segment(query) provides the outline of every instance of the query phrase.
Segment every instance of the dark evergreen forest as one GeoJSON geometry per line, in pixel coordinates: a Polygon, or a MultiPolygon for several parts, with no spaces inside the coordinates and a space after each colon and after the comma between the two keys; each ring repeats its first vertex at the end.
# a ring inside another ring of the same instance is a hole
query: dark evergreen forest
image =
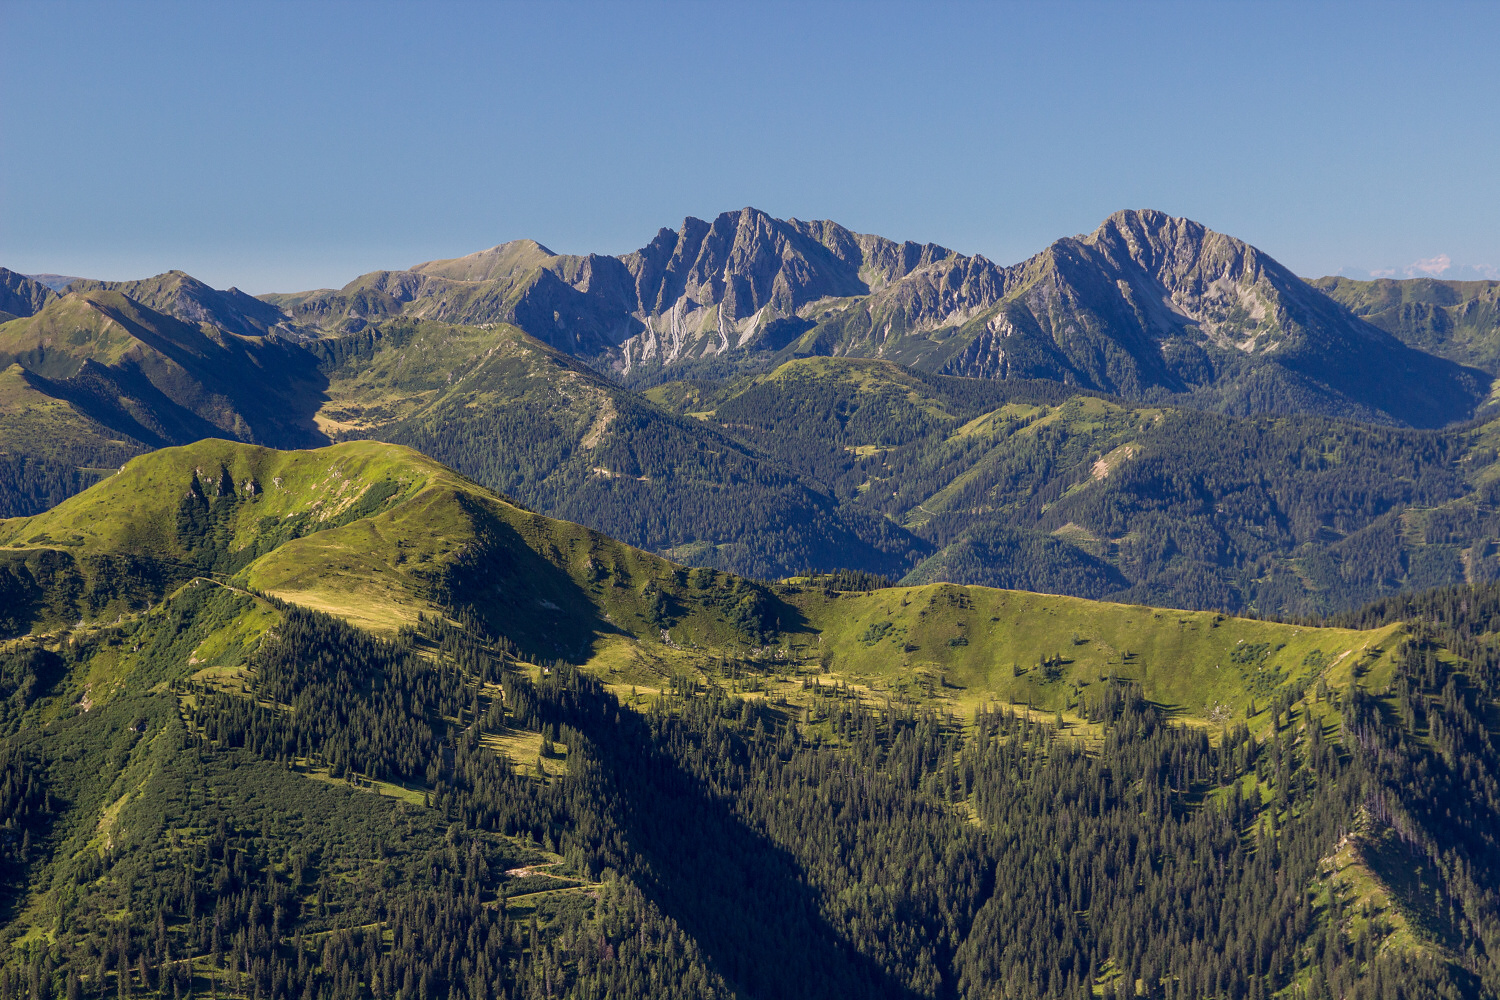
{"type": "Polygon", "coordinates": [[[815,687],[804,709],[733,695],[721,682],[684,679],[633,710],[568,663],[525,664],[469,627],[431,619],[391,641],[372,638],[332,618],[289,606],[243,675],[191,679],[176,664],[255,599],[203,583],[155,613],[54,651],[23,643],[0,655],[0,732],[6,733],[0,811],[5,919],[15,918],[24,886],[47,889],[49,936],[6,940],[2,1000],[225,996],[270,1000],[686,996],[805,997],[1464,997],[1496,994],[1500,919],[1500,766],[1488,721],[1500,676],[1500,587],[1449,590],[1368,606],[1347,624],[1413,620],[1390,692],[1301,688],[1279,692],[1268,733],[1227,721],[1216,732],[1180,724],[1125,679],[1091,686],[1083,710],[1105,735],[1085,741],[1059,720],[1001,707],[962,720],[911,707],[873,705],[842,684],[815,687]],[[93,713],[76,707],[43,731],[23,724],[61,677],[125,647],[146,652],[149,669],[93,713]],[[1328,866],[1350,843],[1403,894],[1399,909],[1380,909],[1328,866]],[[108,802],[96,761],[140,775],[126,802],[108,802]],[[532,759],[495,751],[523,734],[541,740],[532,759]],[[1436,946],[1401,947],[1395,913],[1436,946]]]}
{"type": "Polygon", "coordinates": [[[829,490],[843,505],[892,517],[938,551],[911,573],[909,582],[952,581],[1169,606],[1279,615],[1313,615],[1348,610],[1385,594],[1495,578],[1500,572],[1500,522],[1493,516],[1496,450],[1487,424],[1463,425],[1439,431],[1378,427],[1314,416],[1244,418],[1125,402],[1047,382],[991,382],[930,376],[871,361],[796,370],[793,365],[761,380],[669,386],[655,391],[672,408],[702,412],[726,434],[829,490]]]}

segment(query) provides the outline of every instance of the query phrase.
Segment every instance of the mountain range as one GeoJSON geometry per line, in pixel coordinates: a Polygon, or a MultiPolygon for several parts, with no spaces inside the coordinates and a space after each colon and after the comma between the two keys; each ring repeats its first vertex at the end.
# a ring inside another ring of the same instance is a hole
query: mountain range
{"type": "Polygon", "coordinates": [[[669,231],[624,257],[562,257],[530,241],[358,279],[342,290],[253,297],[172,272],[130,283],[0,275],[0,1000],[493,1000],[731,998],[1372,1000],[1500,997],[1500,421],[1489,392],[1500,354],[1494,283],[1304,281],[1245,243],[1156,212],[1125,212],[1016,266],[746,210],[669,231]]]}
{"type": "Polygon", "coordinates": [[[214,436],[293,449],[366,437],[410,445],[517,501],[684,562],[770,579],[839,567],[917,581],[948,580],[1225,610],[1304,615],[1345,608],[1410,587],[1492,579],[1500,537],[1487,512],[1495,443],[1484,406],[1499,347],[1493,283],[1302,281],[1247,244],[1157,212],[1118,212],[1091,235],[1063,240],[1010,269],[931,244],[901,243],[747,210],[661,232],[645,249],[622,257],[562,257],[531,241],[360,278],[342,290],[257,297],[215,290],[179,271],[132,283],[73,280],[61,292],[14,272],[0,272],[11,321],[0,326],[0,514],[35,514],[150,449],[214,436]]]}
{"type": "MultiPolygon", "coordinates": [[[[261,296],[216,291],[178,271],[131,283],[73,280],[68,291],[112,290],[191,324],[208,323],[227,333],[297,340],[352,332],[398,316],[466,325],[509,324],[630,384],[758,371],[800,356],[880,357],[934,373],[983,378],[1041,378],[1136,399],[1232,413],[1312,413],[1415,426],[1438,426],[1464,418],[1488,393],[1487,372],[1496,366],[1495,282],[1300,280],[1262,251],[1193,222],[1152,211],[1118,212],[1091,234],[1059,240],[1034,257],[1007,268],[937,246],[853,233],[835,223],[779,220],[749,208],[707,222],[689,218],[677,232],[663,229],[645,248],[619,257],[560,255],[525,239],[474,254],[361,276],[342,289],[261,296]]],[[[0,309],[23,318],[41,310],[56,292],[6,271],[0,309]]]]}
{"type": "Polygon", "coordinates": [[[936,373],[981,378],[1044,378],[1141,400],[1171,400],[1230,413],[1313,412],[1427,427],[1463,418],[1488,389],[1484,376],[1410,349],[1399,338],[1355,315],[1248,244],[1153,210],[1116,213],[1090,235],[1060,240],[1033,258],[1007,268],[931,244],[901,243],[851,232],[832,222],[781,221],[749,208],[705,222],[689,218],[676,233],[664,229],[640,251],[618,257],[557,255],[531,240],[508,243],[471,256],[362,276],[341,290],[266,297],[299,324],[343,331],[398,314],[463,323],[513,323],[545,342],[637,383],[708,372],[723,375],[806,355],[880,357],[936,373]]]}

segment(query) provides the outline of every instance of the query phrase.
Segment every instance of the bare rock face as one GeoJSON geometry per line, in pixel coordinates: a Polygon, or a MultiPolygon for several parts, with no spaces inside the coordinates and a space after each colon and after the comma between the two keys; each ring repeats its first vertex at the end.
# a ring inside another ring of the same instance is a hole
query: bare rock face
{"type": "Polygon", "coordinates": [[[517,241],[464,257],[363,276],[340,290],[268,298],[287,311],[287,322],[339,333],[397,314],[472,324],[511,322],[550,345],[629,379],[677,377],[694,363],[711,362],[719,372],[811,355],[880,357],[934,372],[980,378],[1043,378],[1137,398],[1172,400],[1233,413],[1316,412],[1427,426],[1464,418],[1488,389],[1486,376],[1414,349],[1355,315],[1259,250],[1195,222],[1149,210],[1116,212],[1090,234],[1061,239],[1026,261],[1007,267],[931,244],[899,243],[823,221],[780,220],[747,207],[706,221],[689,217],[676,231],[663,229],[642,249],[619,257],[558,255],[533,241],[517,241]]]}
{"type": "MultiPolygon", "coordinates": [[[[855,233],[830,221],[777,220],[756,209],[720,215],[711,223],[689,218],[676,233],[663,229],[648,247],[622,258],[636,279],[638,306],[634,316],[646,329],[621,343],[614,355],[615,367],[626,374],[640,364],[670,365],[676,361],[722,355],[737,350],[778,350],[783,346],[774,333],[785,320],[801,317],[821,303],[863,298],[891,288],[936,263],[956,259],[952,251],[934,244],[898,243],[876,236],[855,233]]],[[[907,287],[908,296],[936,293],[931,282],[917,282],[907,287]]]]}
{"type": "Polygon", "coordinates": [[[946,374],[984,378],[1044,378],[1136,398],[1167,398],[1228,412],[1316,412],[1425,427],[1464,418],[1484,393],[1487,379],[1479,373],[1410,349],[1322,294],[1255,247],[1187,220],[1152,211],[1117,212],[1090,235],[1059,240],[1041,253],[1011,268],[997,268],[981,258],[955,258],[918,269],[879,292],[819,319],[797,346],[808,353],[879,356],[946,374]]]}
{"type": "Polygon", "coordinates": [[[859,274],[864,259],[854,235],[828,222],[811,226],[777,220],[748,207],[738,213],[725,213],[710,223],[689,217],[676,233],[664,229],[644,249],[625,256],[622,262],[633,277],[637,301],[633,317],[645,330],[619,344],[620,367],[627,371],[641,361],[669,364],[685,356],[717,355],[747,346],[764,323],[794,313],[805,304],[822,298],[867,295],[869,288],[859,274]]]}

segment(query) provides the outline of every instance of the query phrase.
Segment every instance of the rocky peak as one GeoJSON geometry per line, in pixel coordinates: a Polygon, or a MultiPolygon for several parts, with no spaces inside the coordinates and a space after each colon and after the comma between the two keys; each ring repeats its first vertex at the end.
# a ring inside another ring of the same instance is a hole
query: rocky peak
{"type": "Polygon", "coordinates": [[[1301,302],[1298,314],[1326,311],[1327,303],[1306,302],[1305,284],[1274,260],[1243,241],[1209,229],[1199,223],[1150,209],[1115,212],[1090,235],[1058,240],[1044,252],[1011,270],[1016,277],[1010,287],[1025,289],[1030,299],[1067,301],[1070,313],[1092,312],[1118,331],[1116,336],[1142,345],[1181,338],[1244,354],[1279,350],[1302,324],[1292,323],[1287,308],[1301,302]]]}
{"type": "Polygon", "coordinates": [[[34,315],[58,296],[53,290],[28,276],[0,267],[0,311],[16,317],[26,317],[34,315]]]}
{"type": "Polygon", "coordinates": [[[1209,229],[1197,222],[1153,210],[1128,210],[1114,213],[1082,242],[1096,248],[1118,264],[1128,259],[1168,287],[1179,282],[1256,281],[1270,268],[1275,269],[1278,278],[1295,278],[1277,263],[1245,242],[1209,229]]]}
{"type": "Polygon", "coordinates": [[[869,288],[859,277],[861,257],[854,235],[830,223],[808,225],[783,221],[748,206],[738,212],[720,214],[711,222],[689,217],[676,233],[663,229],[646,247],[621,259],[635,280],[641,316],[658,316],[683,307],[719,305],[727,322],[742,320],[768,306],[786,314],[816,298],[864,294],[869,288]]]}

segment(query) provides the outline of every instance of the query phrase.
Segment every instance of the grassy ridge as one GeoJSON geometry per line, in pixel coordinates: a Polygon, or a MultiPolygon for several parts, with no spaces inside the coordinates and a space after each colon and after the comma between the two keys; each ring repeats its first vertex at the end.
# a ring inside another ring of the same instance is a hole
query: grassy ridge
{"type": "MultiPolygon", "coordinates": [[[[687,569],[579,526],[519,509],[408,448],[357,441],[313,451],[283,452],[222,441],[207,441],[134,459],[120,474],[42,515],[0,522],[0,551],[34,560],[46,551],[84,563],[108,555],[159,559],[178,573],[163,572],[164,582],[202,573],[344,618],[364,628],[389,634],[443,608],[461,608],[531,657],[581,662],[611,683],[661,689],[683,673],[706,680],[724,674],[726,663],[752,662],[782,696],[797,699],[798,677],[808,670],[913,703],[936,699],[965,711],[993,701],[1075,712],[1086,688],[1110,677],[1138,680],[1149,697],[1189,717],[1223,721],[1265,711],[1274,695],[1332,670],[1378,669],[1395,627],[1365,634],[1022,592],[945,584],[837,594],[815,580],[766,587],[706,569],[687,569]],[[194,504],[195,487],[215,525],[209,535],[188,535],[179,509],[194,504]],[[203,570],[205,547],[212,547],[220,570],[203,570]]],[[[117,603],[103,613],[131,610],[117,603]]]]}
{"type": "Polygon", "coordinates": [[[987,703],[1025,704],[1050,711],[1076,712],[1089,687],[1110,679],[1136,681],[1149,698],[1186,717],[1226,722],[1267,712],[1275,695],[1325,676],[1341,686],[1354,676],[1381,672],[1400,633],[1399,625],[1371,631],[1306,627],[1200,612],[1153,608],[1007,590],[943,584],[826,596],[819,591],[794,597],[817,632],[819,648],[831,651],[831,671],[859,683],[921,699],[939,696],[961,711],[987,703]]]}
{"type": "MultiPolygon", "coordinates": [[[[389,633],[445,606],[461,606],[484,618],[492,629],[540,656],[578,660],[611,638],[630,637],[668,650],[683,643],[758,646],[774,601],[765,589],[708,569],[689,570],[574,524],[553,520],[512,505],[408,448],[372,442],[351,442],[313,451],[285,452],[211,439],[139,457],[113,478],[38,516],[0,521],[0,550],[14,561],[50,555],[83,565],[125,555],[160,566],[163,582],[208,574],[351,619],[367,628],[389,633]],[[197,532],[183,517],[184,507],[204,510],[197,532]]],[[[128,600],[97,608],[101,614],[131,610],[128,600]]]]}
{"type": "Polygon", "coordinates": [[[388,477],[410,490],[420,489],[441,467],[401,449],[367,443],[317,451],[282,451],[211,438],[185,447],[162,449],[131,461],[100,490],[87,491],[40,515],[0,522],[0,546],[46,543],[49,539],[68,539],[88,550],[188,553],[171,531],[178,504],[196,477],[216,496],[230,491],[250,498],[250,502],[236,508],[227,525],[229,548],[241,549],[271,529],[266,519],[284,520],[299,515],[321,524],[349,509],[372,484],[388,477]]]}

